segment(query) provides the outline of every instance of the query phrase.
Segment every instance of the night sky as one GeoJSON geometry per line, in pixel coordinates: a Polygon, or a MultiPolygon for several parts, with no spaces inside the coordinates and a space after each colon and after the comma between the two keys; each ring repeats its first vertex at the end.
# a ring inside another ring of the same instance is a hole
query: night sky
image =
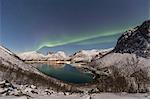
{"type": "Polygon", "coordinates": [[[1,21],[0,28],[0,43],[4,46],[17,53],[27,51],[38,50],[44,48],[48,48],[52,51],[64,50],[66,52],[71,53],[77,50],[86,49],[96,49],[114,47],[116,43],[117,38],[121,35],[121,33],[136,26],[141,24],[145,20],[149,19],[150,13],[149,8],[150,10],[150,0],[0,0],[0,14],[1,18],[0,23],[1,21]]]}

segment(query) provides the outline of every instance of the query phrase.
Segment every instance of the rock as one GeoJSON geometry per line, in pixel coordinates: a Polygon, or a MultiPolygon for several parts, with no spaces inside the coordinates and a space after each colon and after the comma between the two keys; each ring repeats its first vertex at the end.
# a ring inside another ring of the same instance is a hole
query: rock
{"type": "Polygon", "coordinates": [[[14,89],[14,86],[10,83],[6,81],[2,81],[4,82],[4,87],[2,88],[0,88],[0,94],[4,95],[2,96],[11,95],[18,96],[22,95],[22,92],[20,90],[16,89],[14,89]]]}
{"type": "Polygon", "coordinates": [[[88,91],[90,92],[87,93],[99,93],[99,89],[98,88],[94,88],[88,91]]]}
{"type": "Polygon", "coordinates": [[[5,87],[15,89],[15,88],[11,83],[7,82],[6,84],[5,82],[5,87]]]}
{"type": "Polygon", "coordinates": [[[11,91],[9,95],[20,96],[22,96],[24,94],[20,91],[22,90],[18,90],[16,89],[12,91],[12,93],[11,91]]]}
{"type": "Polygon", "coordinates": [[[49,92],[49,89],[45,89],[45,92],[49,92]]]}
{"type": "Polygon", "coordinates": [[[64,92],[59,92],[56,94],[60,95],[64,95],[64,92]]]}
{"type": "Polygon", "coordinates": [[[6,80],[2,81],[1,80],[1,85],[3,85],[2,89],[1,87],[0,90],[0,94],[4,95],[2,96],[11,95],[18,96],[22,95],[22,92],[14,87],[13,85],[6,80]]]}
{"type": "Polygon", "coordinates": [[[19,89],[20,87],[20,89],[24,89],[24,85],[20,85],[19,89]]]}
{"type": "Polygon", "coordinates": [[[0,94],[4,94],[4,93],[8,92],[8,89],[6,89],[0,88],[0,94]]]}
{"type": "Polygon", "coordinates": [[[70,95],[70,93],[68,92],[64,92],[65,97],[66,96],[70,95]]]}
{"type": "Polygon", "coordinates": [[[49,89],[45,89],[44,93],[47,95],[51,95],[53,92],[52,93],[49,89]]]}
{"type": "Polygon", "coordinates": [[[24,94],[30,95],[34,94],[38,94],[38,91],[34,89],[28,87],[24,89],[26,90],[23,91],[24,94]]]}
{"type": "Polygon", "coordinates": [[[4,86],[13,86],[8,82],[4,84],[6,85],[4,86]]]}
{"type": "Polygon", "coordinates": [[[31,88],[27,88],[29,87],[25,88],[24,92],[25,91],[26,93],[30,93],[34,90],[31,88]]]}
{"type": "Polygon", "coordinates": [[[0,88],[3,88],[5,86],[5,82],[7,81],[4,80],[0,82],[0,88]]]}
{"type": "Polygon", "coordinates": [[[122,34],[122,36],[118,39],[117,44],[114,50],[113,51],[113,52],[120,53],[132,53],[137,55],[138,56],[146,58],[150,58],[150,20],[146,20],[148,21],[145,21],[142,25],[138,26],[132,30],[126,31],[126,32],[122,34]]]}
{"type": "Polygon", "coordinates": [[[33,89],[36,89],[37,87],[33,85],[29,86],[33,89]]]}

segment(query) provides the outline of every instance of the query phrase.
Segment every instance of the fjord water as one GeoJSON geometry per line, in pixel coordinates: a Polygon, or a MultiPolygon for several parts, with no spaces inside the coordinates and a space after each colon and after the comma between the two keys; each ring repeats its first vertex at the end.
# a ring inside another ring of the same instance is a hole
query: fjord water
{"type": "Polygon", "coordinates": [[[75,83],[79,83],[77,84],[82,83],[88,83],[92,81],[93,77],[93,75],[89,73],[83,73],[78,70],[74,67],[72,65],[66,64],[60,68],[54,68],[54,66],[50,66],[50,65],[45,64],[43,65],[38,67],[38,70],[47,75],[53,77],[57,79],[62,80],[66,82],[75,83]]]}

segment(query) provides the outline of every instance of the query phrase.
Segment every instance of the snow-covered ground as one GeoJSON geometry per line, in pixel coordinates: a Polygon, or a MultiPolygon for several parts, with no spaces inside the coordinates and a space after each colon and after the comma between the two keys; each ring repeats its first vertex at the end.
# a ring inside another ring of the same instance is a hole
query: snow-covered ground
{"type": "MultiPolygon", "coordinates": [[[[36,95],[30,98],[33,99],[150,99],[150,95],[146,94],[128,94],[124,93],[126,94],[122,94],[118,93],[120,94],[110,93],[102,93],[98,94],[87,95],[75,94],[69,95],[57,94],[53,94],[49,96],[36,96],[36,95]]],[[[18,97],[12,96],[6,96],[4,97],[0,97],[0,99],[29,99],[25,96],[18,97]]]]}
{"type": "Polygon", "coordinates": [[[143,94],[129,94],[123,95],[111,93],[102,93],[100,94],[94,94],[90,96],[88,95],[83,95],[83,96],[78,94],[76,95],[71,95],[67,96],[61,95],[56,96],[58,95],[46,96],[40,96],[37,98],[36,96],[36,99],[61,99],[59,98],[64,99],[150,99],[150,96],[143,94]]]}

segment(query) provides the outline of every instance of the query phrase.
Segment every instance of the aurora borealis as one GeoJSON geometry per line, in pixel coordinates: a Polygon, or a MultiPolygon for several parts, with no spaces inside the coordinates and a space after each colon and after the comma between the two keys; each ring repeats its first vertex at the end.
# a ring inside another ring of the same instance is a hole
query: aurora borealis
{"type": "Polygon", "coordinates": [[[0,0],[1,23],[0,26],[0,43],[10,49],[18,53],[26,51],[38,50],[44,47],[49,47],[51,51],[63,50],[70,53],[77,50],[86,49],[96,49],[113,47],[115,44],[117,39],[121,33],[136,26],[140,24],[145,20],[149,19],[150,13],[149,8],[150,10],[150,0],[0,0]]]}

